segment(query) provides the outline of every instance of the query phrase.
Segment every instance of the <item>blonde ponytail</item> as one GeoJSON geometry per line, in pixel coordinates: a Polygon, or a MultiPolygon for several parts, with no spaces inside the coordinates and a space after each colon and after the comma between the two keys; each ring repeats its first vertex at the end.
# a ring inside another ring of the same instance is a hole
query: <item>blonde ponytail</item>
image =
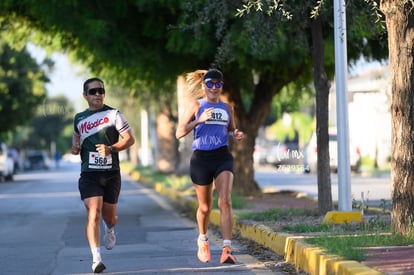
{"type": "Polygon", "coordinates": [[[187,73],[186,77],[187,87],[187,94],[189,94],[198,99],[198,98],[202,98],[204,96],[204,92],[201,86],[203,81],[203,78],[207,70],[196,70],[196,71],[188,73],[187,73]]]}

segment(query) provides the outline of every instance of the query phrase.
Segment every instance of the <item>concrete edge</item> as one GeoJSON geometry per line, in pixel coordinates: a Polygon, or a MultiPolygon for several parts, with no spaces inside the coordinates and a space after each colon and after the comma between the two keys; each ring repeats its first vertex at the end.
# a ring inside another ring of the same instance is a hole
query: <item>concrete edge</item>
{"type": "MultiPolygon", "coordinates": [[[[324,274],[341,275],[376,275],[385,274],[378,271],[356,261],[345,260],[338,256],[326,254],[323,249],[309,245],[304,241],[304,237],[291,235],[291,234],[275,232],[266,226],[259,224],[245,224],[239,221],[235,218],[234,230],[239,232],[243,238],[249,239],[261,245],[284,257],[286,261],[294,265],[297,270],[302,270],[312,275],[324,274]]],[[[157,182],[154,186],[155,191],[162,195],[167,197],[182,208],[188,211],[196,212],[198,205],[197,201],[191,197],[185,196],[175,190],[166,188],[157,182]]],[[[210,222],[216,226],[220,226],[220,214],[219,210],[215,209],[210,213],[210,222]]],[[[143,181],[138,174],[129,173],[133,179],[143,181]]]]}

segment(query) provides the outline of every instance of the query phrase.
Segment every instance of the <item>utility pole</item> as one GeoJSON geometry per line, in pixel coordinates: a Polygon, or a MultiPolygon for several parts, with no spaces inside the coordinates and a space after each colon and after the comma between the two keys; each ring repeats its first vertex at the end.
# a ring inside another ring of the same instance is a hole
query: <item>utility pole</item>
{"type": "Polygon", "coordinates": [[[345,0],[334,0],[334,6],[335,62],[335,81],[336,85],[335,90],[336,94],[337,116],[338,172],[338,205],[339,211],[331,211],[326,214],[323,221],[325,223],[345,223],[357,221],[362,223],[363,219],[361,211],[352,211],[350,176],[349,145],[348,113],[347,86],[347,46],[346,23],[346,11],[345,0]]]}

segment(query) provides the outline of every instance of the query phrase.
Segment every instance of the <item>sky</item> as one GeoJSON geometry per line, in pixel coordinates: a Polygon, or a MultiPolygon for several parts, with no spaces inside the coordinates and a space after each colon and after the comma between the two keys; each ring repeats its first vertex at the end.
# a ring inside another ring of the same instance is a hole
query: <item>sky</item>
{"type": "MultiPolygon", "coordinates": [[[[46,84],[47,93],[50,98],[59,95],[63,95],[73,102],[77,111],[81,110],[83,100],[82,95],[83,83],[87,78],[83,68],[71,64],[67,55],[63,53],[53,53],[51,58],[55,63],[55,68],[53,72],[48,75],[50,82],[46,84]]],[[[28,44],[27,48],[32,57],[40,64],[46,56],[46,52],[42,48],[32,44],[28,44]]]]}

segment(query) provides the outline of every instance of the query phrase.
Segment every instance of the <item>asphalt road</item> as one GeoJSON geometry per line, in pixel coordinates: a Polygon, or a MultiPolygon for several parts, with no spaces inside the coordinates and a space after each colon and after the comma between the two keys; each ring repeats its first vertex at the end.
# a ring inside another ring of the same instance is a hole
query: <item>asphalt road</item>
{"type": "MultiPolygon", "coordinates": [[[[294,172],[294,168],[286,166],[286,169],[277,169],[272,166],[261,166],[256,168],[255,175],[255,179],[263,190],[267,192],[278,191],[293,191],[298,192],[310,197],[318,198],[317,178],[316,174],[308,174],[301,172],[294,172]]],[[[351,199],[361,203],[363,196],[365,204],[379,206],[382,202],[389,203],[391,196],[391,180],[389,174],[378,176],[367,176],[362,173],[358,174],[353,173],[350,178],[351,194],[351,199]]],[[[333,201],[338,201],[338,175],[332,172],[331,177],[331,188],[333,201]]]]}
{"type": "MultiPolygon", "coordinates": [[[[15,181],[0,183],[0,260],[0,274],[5,275],[27,274],[34,275],[89,274],[91,270],[91,254],[84,234],[85,210],[77,189],[77,181],[79,173],[79,164],[74,165],[62,163],[58,170],[25,172],[15,176],[15,181]]],[[[219,259],[221,251],[219,238],[210,234],[212,257],[212,263],[200,263],[196,257],[196,226],[194,221],[179,215],[163,197],[124,176],[123,184],[118,209],[119,223],[116,229],[117,235],[117,246],[109,252],[102,247],[103,261],[107,267],[105,274],[225,274],[229,272],[237,274],[286,274],[271,271],[255,258],[247,254],[245,246],[234,246],[234,253],[238,261],[235,265],[220,264],[219,259]]]]}

